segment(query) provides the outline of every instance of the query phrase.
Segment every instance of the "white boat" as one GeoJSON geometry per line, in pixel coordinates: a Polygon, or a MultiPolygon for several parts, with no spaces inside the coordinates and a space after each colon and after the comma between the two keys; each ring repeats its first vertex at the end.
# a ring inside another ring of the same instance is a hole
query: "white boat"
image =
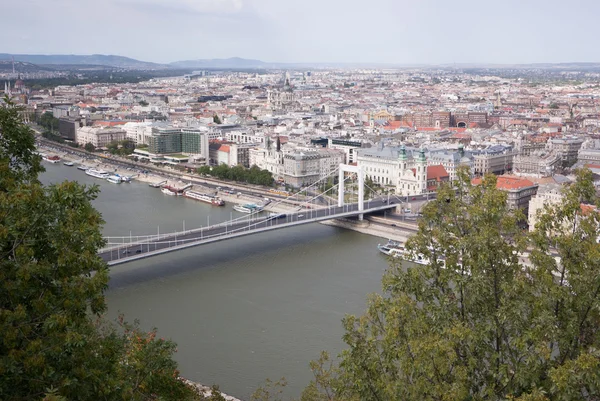
{"type": "Polygon", "coordinates": [[[192,191],[188,190],[184,192],[184,196],[185,196],[192,199],[197,200],[214,205],[219,206],[224,206],[225,202],[221,199],[219,197],[201,193],[194,191],[192,191]]]}
{"type": "Polygon", "coordinates": [[[84,171],[88,170],[90,167],[83,165],[79,165],[78,164],[77,169],[84,171]]]}
{"type": "Polygon", "coordinates": [[[74,166],[74,163],[70,161],[66,161],[62,163],[66,166],[74,166]]]}
{"type": "Polygon", "coordinates": [[[377,246],[380,252],[381,252],[388,256],[395,258],[399,258],[415,263],[425,265],[430,263],[429,259],[427,259],[424,255],[420,253],[416,254],[412,254],[407,251],[401,243],[396,241],[388,240],[388,243],[384,245],[380,244],[377,246]]]}
{"type": "Polygon", "coordinates": [[[388,239],[388,243],[384,245],[380,244],[377,245],[379,251],[388,256],[395,257],[400,257],[404,255],[405,249],[401,244],[400,242],[393,241],[388,239]]]}
{"type": "Polygon", "coordinates": [[[162,193],[168,195],[172,196],[176,196],[177,194],[177,192],[171,190],[171,189],[164,187],[162,187],[161,190],[162,193]]]}
{"type": "Polygon", "coordinates": [[[109,177],[109,173],[103,170],[99,170],[92,168],[85,170],[85,172],[86,174],[96,178],[106,179],[109,177]]]}
{"type": "Polygon", "coordinates": [[[122,181],[121,177],[117,175],[112,175],[108,177],[105,179],[109,182],[117,184],[120,184],[122,181]]]}
{"type": "Polygon", "coordinates": [[[235,210],[242,213],[248,213],[246,214],[257,213],[263,210],[262,209],[262,208],[254,204],[247,204],[245,205],[236,205],[232,208],[235,210]]]}

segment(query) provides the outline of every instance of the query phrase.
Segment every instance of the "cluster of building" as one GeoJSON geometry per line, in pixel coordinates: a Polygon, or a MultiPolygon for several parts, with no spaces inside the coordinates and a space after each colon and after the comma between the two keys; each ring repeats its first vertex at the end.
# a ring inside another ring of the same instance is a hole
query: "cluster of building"
{"type": "Polygon", "coordinates": [[[334,174],[340,162],[361,166],[370,182],[402,196],[432,192],[442,183],[456,180],[459,166],[467,166],[474,178],[489,173],[499,175],[498,186],[507,191],[511,205],[528,211],[529,203],[542,185],[563,185],[573,167],[600,165],[600,92],[597,75],[576,83],[533,83],[523,78],[505,78],[494,75],[476,75],[454,70],[358,70],[350,71],[320,70],[310,71],[252,73],[244,72],[213,72],[173,78],[159,78],[135,84],[103,84],[57,87],[50,90],[28,91],[23,81],[7,84],[4,89],[24,103],[26,119],[38,118],[43,112],[51,112],[59,121],[57,131],[67,140],[102,148],[113,142],[131,141],[136,147],[133,157],[159,163],[201,165],[257,166],[270,171],[279,182],[295,187],[302,187],[334,174]]]}

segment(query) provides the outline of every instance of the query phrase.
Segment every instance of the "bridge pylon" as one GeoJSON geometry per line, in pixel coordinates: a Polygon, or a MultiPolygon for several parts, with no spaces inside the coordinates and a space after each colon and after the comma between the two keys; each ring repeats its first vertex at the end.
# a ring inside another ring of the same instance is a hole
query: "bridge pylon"
{"type": "MultiPolygon", "coordinates": [[[[339,169],[339,177],[338,200],[338,206],[342,207],[344,204],[345,186],[345,181],[344,176],[346,172],[356,173],[358,178],[358,210],[363,212],[364,208],[364,175],[363,171],[361,167],[352,165],[340,164],[339,169]]],[[[359,220],[363,220],[363,215],[362,213],[358,215],[359,220]]]]}

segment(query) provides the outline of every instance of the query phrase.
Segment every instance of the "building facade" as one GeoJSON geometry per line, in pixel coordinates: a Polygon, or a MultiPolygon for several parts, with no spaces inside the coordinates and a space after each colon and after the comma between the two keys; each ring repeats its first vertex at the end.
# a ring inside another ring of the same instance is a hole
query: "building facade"
{"type": "Polygon", "coordinates": [[[478,153],[474,153],[473,158],[473,174],[481,176],[490,173],[498,175],[501,175],[512,170],[513,164],[513,159],[516,153],[512,148],[500,145],[497,145],[483,150],[478,153]]]}
{"type": "Polygon", "coordinates": [[[584,141],[582,138],[574,137],[563,137],[561,138],[551,138],[549,144],[550,149],[554,150],[558,154],[561,159],[562,167],[569,167],[573,165],[577,160],[579,151],[584,141]]]}
{"type": "Polygon", "coordinates": [[[104,148],[112,142],[120,142],[126,139],[126,132],[120,128],[110,127],[96,127],[92,126],[90,127],[82,127],[77,130],[76,138],[77,138],[76,142],[81,145],[85,146],[87,143],[91,143],[95,148],[104,148]]]}

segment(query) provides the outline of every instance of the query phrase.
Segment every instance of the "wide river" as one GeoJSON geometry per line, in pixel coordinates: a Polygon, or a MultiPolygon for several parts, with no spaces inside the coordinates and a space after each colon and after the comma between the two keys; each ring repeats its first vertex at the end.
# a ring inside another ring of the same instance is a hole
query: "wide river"
{"type": "MultiPolygon", "coordinates": [[[[345,314],[359,314],[365,309],[367,293],[380,291],[380,280],[387,266],[386,258],[375,247],[381,239],[351,231],[319,224],[303,226],[225,241],[116,266],[111,271],[110,288],[106,294],[109,319],[124,313],[127,320],[139,319],[144,329],[158,328],[160,336],[171,338],[178,344],[177,358],[182,376],[207,385],[217,383],[224,392],[245,399],[267,378],[277,379],[283,376],[288,380],[287,394],[297,397],[312,377],[308,361],[318,358],[320,350],[327,350],[336,355],[344,348],[341,320],[345,314]]],[[[117,185],[90,177],[74,167],[45,163],[46,171],[42,176],[43,183],[55,183],[68,179],[87,184],[98,183],[102,191],[94,203],[106,222],[104,234],[114,236],[154,234],[194,228],[240,216],[229,205],[219,208],[184,198],[167,196],[143,183],[117,185]]]]}

